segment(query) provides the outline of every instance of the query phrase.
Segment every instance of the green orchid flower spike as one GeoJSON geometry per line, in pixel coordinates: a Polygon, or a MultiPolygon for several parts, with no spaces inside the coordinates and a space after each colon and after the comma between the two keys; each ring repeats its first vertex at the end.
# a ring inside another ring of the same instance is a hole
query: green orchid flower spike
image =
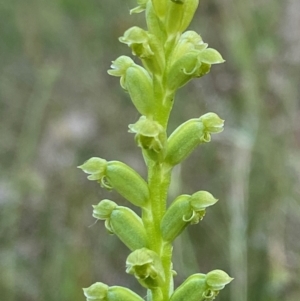
{"type": "MultiPolygon", "coordinates": [[[[190,276],[175,289],[173,278],[177,273],[173,270],[172,253],[174,240],[190,225],[196,225],[203,219],[206,213],[218,200],[209,192],[201,190],[191,194],[181,194],[168,206],[167,199],[173,167],[184,162],[196,148],[211,141],[213,135],[223,132],[224,122],[216,113],[208,112],[199,117],[194,117],[180,125],[168,136],[167,131],[169,118],[178,89],[186,85],[189,81],[205,76],[213,66],[225,62],[218,50],[209,47],[198,33],[192,30],[187,30],[199,4],[199,0],[137,0],[137,5],[130,10],[130,14],[145,13],[147,29],[134,26],[125,31],[119,41],[129,47],[135,59],[122,55],[112,62],[107,74],[120,78],[120,86],[127,93],[140,116],[129,124],[129,133],[133,133],[136,144],[141,150],[147,170],[146,179],[125,163],[114,160],[110,161],[97,157],[90,159],[78,167],[87,175],[89,180],[98,182],[103,189],[114,190],[133,205],[138,207],[136,211],[106,199],[93,206],[93,216],[98,220],[102,220],[109,234],[113,234],[123,242],[128,249],[126,264],[126,272],[129,278],[133,276],[147,292],[147,301],[209,301],[215,299],[223,288],[233,280],[227,273],[221,270],[214,270],[206,274],[198,273],[190,276]]],[[[119,286],[108,286],[100,281],[83,290],[87,301],[140,301],[145,300],[129,289],[119,286]]],[[[200,230],[206,226],[196,226],[200,230]]]]}

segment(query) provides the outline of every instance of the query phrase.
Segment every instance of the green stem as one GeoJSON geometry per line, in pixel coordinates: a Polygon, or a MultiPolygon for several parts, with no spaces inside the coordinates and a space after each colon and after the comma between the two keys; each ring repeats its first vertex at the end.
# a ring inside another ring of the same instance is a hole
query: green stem
{"type": "Polygon", "coordinates": [[[164,80],[162,75],[158,76],[153,75],[153,85],[154,93],[156,100],[155,102],[156,104],[155,120],[161,124],[165,129],[167,129],[169,117],[173,106],[173,98],[168,95],[166,87],[164,87],[164,80]]]}
{"type": "Polygon", "coordinates": [[[162,291],[164,299],[165,300],[169,300],[170,295],[173,293],[174,283],[173,284],[172,259],[172,252],[173,248],[171,243],[165,243],[163,247],[161,258],[165,273],[165,284],[163,288],[162,286],[162,291]]]}
{"type": "MultiPolygon", "coordinates": [[[[142,218],[146,229],[149,240],[149,248],[157,253],[160,257],[163,265],[165,276],[165,280],[164,285],[157,290],[148,291],[147,301],[156,301],[169,300],[169,296],[173,291],[172,256],[172,244],[163,242],[161,235],[160,227],[161,221],[166,211],[167,203],[167,196],[170,184],[171,176],[171,170],[165,167],[163,163],[150,160],[145,160],[148,168],[148,184],[150,195],[150,204],[148,208],[143,210],[142,218]]],[[[170,114],[173,104],[173,95],[169,95],[164,83],[164,74],[166,73],[166,69],[160,74],[153,74],[153,87],[154,91],[156,108],[154,116],[155,121],[159,122],[163,126],[166,131],[170,114]]],[[[167,54],[165,50],[166,66],[168,63],[169,55],[173,48],[173,47],[175,40],[174,38],[171,43],[168,43],[167,54]]]]}
{"type": "MultiPolygon", "coordinates": [[[[165,276],[165,280],[164,284],[160,289],[161,294],[158,294],[156,290],[151,293],[148,293],[148,298],[152,301],[156,301],[169,300],[169,297],[173,290],[172,259],[172,245],[169,243],[164,243],[161,236],[160,225],[163,217],[166,211],[167,203],[167,196],[170,184],[171,176],[171,170],[165,167],[164,163],[151,161],[146,162],[148,169],[148,183],[150,194],[150,210],[143,215],[144,222],[149,239],[150,237],[149,247],[159,255],[163,265],[165,276]]],[[[173,104],[173,98],[168,96],[166,88],[164,86],[163,75],[157,76],[153,75],[153,86],[157,107],[155,115],[155,120],[163,126],[166,131],[170,114],[173,104]]]]}
{"type": "Polygon", "coordinates": [[[173,287],[172,266],[172,248],[171,244],[164,244],[161,235],[160,226],[162,218],[166,210],[166,202],[168,189],[170,184],[171,172],[170,170],[166,171],[163,164],[151,161],[148,163],[148,182],[150,194],[150,207],[143,210],[143,219],[149,238],[149,248],[157,253],[161,258],[163,264],[166,280],[164,285],[161,289],[162,295],[153,291],[151,295],[152,297],[152,301],[168,300],[171,288],[173,287]]]}

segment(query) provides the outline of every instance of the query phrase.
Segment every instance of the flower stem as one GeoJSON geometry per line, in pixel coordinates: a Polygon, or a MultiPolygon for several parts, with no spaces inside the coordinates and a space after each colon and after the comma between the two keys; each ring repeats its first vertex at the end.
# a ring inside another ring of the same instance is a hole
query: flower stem
{"type": "Polygon", "coordinates": [[[159,254],[162,261],[165,275],[165,282],[163,287],[161,287],[162,294],[158,294],[156,291],[151,294],[152,301],[158,301],[162,300],[167,300],[170,294],[170,290],[173,286],[172,270],[172,248],[171,244],[164,244],[161,235],[160,226],[162,218],[166,210],[166,205],[167,193],[169,188],[171,175],[171,170],[166,171],[163,164],[151,161],[148,164],[148,183],[150,194],[150,206],[146,209],[143,210],[143,220],[149,239],[149,248],[159,254]]]}

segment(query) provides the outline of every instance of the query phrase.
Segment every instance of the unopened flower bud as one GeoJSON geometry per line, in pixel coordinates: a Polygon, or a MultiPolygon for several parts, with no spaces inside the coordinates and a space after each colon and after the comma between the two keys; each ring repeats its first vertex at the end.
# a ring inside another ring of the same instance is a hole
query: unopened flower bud
{"type": "Polygon", "coordinates": [[[141,285],[147,288],[152,289],[161,286],[165,279],[164,270],[160,259],[157,253],[151,250],[144,248],[133,251],[128,257],[126,261],[126,268],[127,266],[126,273],[134,275],[141,285]]]}

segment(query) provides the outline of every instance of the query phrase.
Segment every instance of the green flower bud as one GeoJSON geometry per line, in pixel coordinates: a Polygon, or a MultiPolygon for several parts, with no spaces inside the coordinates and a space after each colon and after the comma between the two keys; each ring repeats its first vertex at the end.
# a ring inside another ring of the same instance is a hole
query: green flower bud
{"type": "Polygon", "coordinates": [[[133,55],[135,55],[142,58],[148,58],[154,55],[154,53],[151,48],[150,45],[150,40],[149,33],[141,28],[136,26],[134,26],[125,31],[124,36],[119,38],[119,41],[128,45],[132,50],[133,55]]]}
{"type": "Polygon", "coordinates": [[[127,165],[121,162],[117,161],[111,161],[107,163],[107,168],[106,175],[107,181],[111,187],[117,190],[119,194],[120,194],[134,205],[142,207],[146,205],[148,201],[149,197],[149,191],[148,186],[144,179],[135,171],[127,165]]]}
{"type": "Polygon", "coordinates": [[[134,250],[144,248],[142,247],[147,247],[147,236],[145,228],[141,218],[133,211],[129,208],[118,206],[120,207],[115,208],[112,213],[109,220],[111,229],[130,250],[134,250]]]}
{"type": "Polygon", "coordinates": [[[189,25],[199,4],[199,0],[174,0],[171,2],[169,2],[168,7],[168,11],[166,21],[166,27],[168,34],[172,36],[173,35],[181,34],[189,25]]]}
{"type": "Polygon", "coordinates": [[[148,72],[142,67],[137,65],[133,67],[129,67],[126,72],[125,84],[126,88],[130,95],[132,101],[139,113],[143,115],[149,116],[154,114],[155,106],[153,88],[152,80],[148,72]]]}
{"type": "Polygon", "coordinates": [[[134,275],[141,285],[147,288],[152,289],[161,286],[165,279],[164,270],[160,259],[157,253],[151,250],[144,248],[133,251],[128,257],[126,261],[126,268],[127,266],[126,273],[134,275]]]}
{"type": "Polygon", "coordinates": [[[198,119],[191,119],[181,125],[172,133],[168,139],[168,146],[165,161],[169,164],[173,166],[182,162],[185,158],[189,156],[196,147],[200,144],[206,142],[204,138],[205,133],[204,130],[204,126],[202,122],[198,119]]]}
{"type": "Polygon", "coordinates": [[[204,296],[202,295],[204,294],[206,289],[205,274],[202,274],[198,273],[200,274],[195,274],[187,278],[174,292],[170,297],[170,301],[186,301],[188,296],[188,301],[202,301],[206,300],[204,296]]]}
{"type": "Polygon", "coordinates": [[[164,155],[165,146],[166,146],[167,137],[165,129],[157,122],[151,119],[149,119],[145,116],[141,116],[139,120],[134,124],[129,125],[129,133],[135,133],[135,139],[138,146],[142,148],[146,152],[147,156],[153,160],[162,160],[164,155]]]}
{"type": "Polygon", "coordinates": [[[84,288],[83,290],[87,301],[143,301],[145,300],[132,291],[128,289],[123,287],[117,286],[108,287],[105,283],[98,282],[88,287],[90,288],[84,288]]]}
{"type": "Polygon", "coordinates": [[[107,297],[108,289],[109,288],[106,284],[99,282],[95,283],[87,288],[83,288],[84,294],[86,298],[87,301],[108,301],[107,297]]]}
{"type": "Polygon", "coordinates": [[[206,283],[210,290],[214,291],[218,291],[222,289],[234,279],[235,278],[232,278],[225,272],[221,270],[213,270],[206,275],[206,283]]]}
{"type": "Polygon", "coordinates": [[[130,10],[130,14],[143,12],[146,8],[146,7],[148,0],[137,0],[138,6],[130,10]]]}
{"type": "Polygon", "coordinates": [[[176,198],[170,206],[163,217],[161,223],[161,231],[163,239],[170,242],[174,240],[189,224],[196,224],[204,218],[205,214],[205,209],[210,206],[216,203],[217,201],[209,192],[205,191],[199,191],[191,195],[182,195],[176,198]]]}
{"type": "Polygon", "coordinates": [[[140,217],[133,211],[127,207],[119,206],[115,203],[111,201],[107,200],[102,200],[99,204],[93,207],[93,216],[98,219],[105,220],[105,226],[108,231],[112,234],[116,234],[119,238],[130,250],[134,250],[142,248],[147,246],[147,237],[145,228],[143,223],[140,217]]]}
{"type": "Polygon", "coordinates": [[[112,69],[108,70],[108,73],[113,76],[117,76],[120,77],[120,83],[121,87],[127,91],[130,95],[132,101],[138,111],[142,114],[147,116],[152,115],[155,108],[153,89],[152,79],[149,73],[142,67],[136,64],[129,57],[121,56],[115,60],[111,66],[112,69]]]}
{"type": "Polygon", "coordinates": [[[224,120],[220,119],[215,113],[207,113],[199,118],[191,119],[181,125],[172,133],[168,139],[168,144],[166,157],[164,162],[173,166],[182,162],[185,158],[189,156],[196,147],[200,144],[208,142],[211,140],[210,133],[217,133],[222,131],[223,129],[224,120]]]}
{"type": "Polygon", "coordinates": [[[189,202],[191,197],[190,195],[181,195],[174,200],[166,212],[162,219],[161,224],[161,230],[162,238],[166,241],[172,242],[187,226],[189,223],[186,221],[192,216],[192,210],[189,202]]]}
{"type": "Polygon", "coordinates": [[[85,173],[92,174],[87,178],[90,180],[97,180],[101,185],[107,189],[114,189],[121,195],[133,204],[142,207],[146,205],[148,201],[149,197],[149,191],[148,186],[144,179],[135,171],[124,163],[117,161],[111,161],[107,162],[106,160],[99,158],[91,158],[82,165],[77,167],[82,169],[85,173]]]}

